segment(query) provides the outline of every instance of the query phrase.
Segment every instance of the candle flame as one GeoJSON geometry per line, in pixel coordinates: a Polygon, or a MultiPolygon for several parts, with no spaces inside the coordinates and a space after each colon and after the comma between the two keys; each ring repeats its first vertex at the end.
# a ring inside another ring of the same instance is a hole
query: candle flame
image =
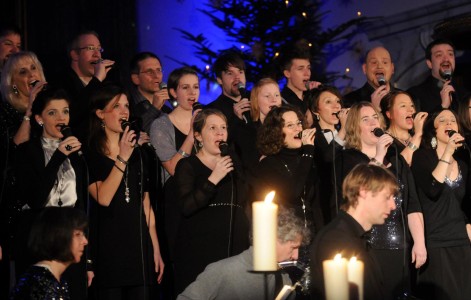
{"type": "Polygon", "coordinates": [[[273,191],[269,192],[266,196],[264,201],[266,202],[264,203],[272,203],[275,195],[275,191],[273,191]]]}
{"type": "Polygon", "coordinates": [[[341,254],[339,253],[335,255],[334,260],[335,261],[340,261],[342,258],[341,254]]]}
{"type": "Polygon", "coordinates": [[[352,258],[351,256],[350,263],[354,263],[358,260],[357,259],[354,255],[352,258]]]}

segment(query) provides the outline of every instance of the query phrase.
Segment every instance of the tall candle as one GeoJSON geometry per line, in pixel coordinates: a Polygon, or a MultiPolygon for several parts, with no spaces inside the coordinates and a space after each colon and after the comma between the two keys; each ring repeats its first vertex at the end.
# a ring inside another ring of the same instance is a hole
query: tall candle
{"type": "Polygon", "coordinates": [[[357,299],[362,300],[363,300],[364,286],[363,288],[364,278],[364,266],[363,262],[357,260],[356,257],[352,257],[348,263],[348,281],[351,283],[355,284],[358,288],[359,298],[357,299]]]}
{"type": "Polygon", "coordinates": [[[278,206],[272,203],[275,194],[274,190],[266,196],[265,201],[257,201],[252,204],[253,216],[253,245],[254,265],[253,267],[254,271],[273,271],[277,270],[276,248],[277,234],[277,218],[278,206]]]}
{"type": "Polygon", "coordinates": [[[323,261],[323,269],[324,279],[325,295],[327,300],[348,300],[349,298],[348,274],[347,267],[347,261],[341,257],[338,253],[333,260],[327,260],[323,261]]]}

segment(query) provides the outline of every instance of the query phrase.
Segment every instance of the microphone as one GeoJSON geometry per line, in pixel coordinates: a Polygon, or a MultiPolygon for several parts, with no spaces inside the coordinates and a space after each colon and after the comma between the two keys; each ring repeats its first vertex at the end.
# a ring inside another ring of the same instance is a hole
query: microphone
{"type": "Polygon", "coordinates": [[[373,134],[377,137],[380,137],[386,133],[380,128],[376,128],[372,130],[373,134]]]}
{"type": "Polygon", "coordinates": [[[167,83],[166,82],[162,82],[159,84],[159,88],[162,89],[167,89],[167,83]]]}
{"type": "Polygon", "coordinates": [[[219,144],[219,148],[221,152],[221,156],[223,156],[223,157],[228,155],[229,153],[229,147],[227,142],[223,141],[222,140],[219,144]]]}
{"type": "Polygon", "coordinates": [[[383,75],[378,75],[377,78],[378,84],[381,86],[386,85],[386,80],[383,75]]]}
{"type": "Polygon", "coordinates": [[[449,69],[448,69],[444,71],[442,77],[445,81],[450,81],[452,78],[452,71],[449,69]]]}
{"type": "Polygon", "coordinates": [[[340,111],[337,112],[332,113],[332,115],[335,115],[338,119],[339,117],[339,115],[340,111]]]}
{"type": "MultiPolygon", "coordinates": [[[[133,128],[136,126],[133,126],[135,122],[129,122],[128,120],[122,119],[121,127],[123,131],[127,128],[125,127],[129,127],[129,130],[134,130],[136,134],[135,140],[138,141],[139,139],[140,130],[136,128],[133,128]]],[[[136,143],[135,145],[139,146],[137,142],[136,143]]]]}
{"type": "MultiPolygon", "coordinates": [[[[456,133],[458,133],[454,130],[448,130],[447,133],[450,138],[456,133]]],[[[456,144],[463,144],[464,147],[466,145],[462,143],[464,142],[462,141],[457,141],[456,144]]]]}
{"type": "Polygon", "coordinates": [[[300,140],[302,137],[302,131],[301,131],[297,134],[296,138],[297,136],[300,140]]]}
{"type": "Polygon", "coordinates": [[[204,109],[204,106],[199,102],[194,102],[192,106],[192,113],[194,114],[195,111],[199,109],[204,109]]]}
{"type": "MultiPolygon", "coordinates": [[[[245,84],[241,82],[239,82],[237,86],[239,92],[241,96],[241,100],[243,98],[249,98],[249,96],[247,92],[245,84]]],[[[243,112],[243,119],[244,119],[246,124],[247,124],[252,121],[250,114],[250,110],[248,111],[243,112]]]]}
{"type": "MultiPolygon", "coordinates": [[[[63,136],[63,139],[65,139],[71,136],[73,136],[71,128],[67,125],[63,124],[64,125],[60,125],[61,129],[60,131],[63,136]]],[[[76,153],[80,156],[84,155],[82,154],[84,153],[80,150],[76,153]]]]}
{"type": "MultiPolygon", "coordinates": [[[[91,62],[91,64],[95,65],[100,63],[104,61],[103,60],[105,59],[101,58],[96,61],[91,62]]],[[[106,66],[105,69],[112,68],[114,66],[116,66],[116,62],[115,64],[106,66]]]]}

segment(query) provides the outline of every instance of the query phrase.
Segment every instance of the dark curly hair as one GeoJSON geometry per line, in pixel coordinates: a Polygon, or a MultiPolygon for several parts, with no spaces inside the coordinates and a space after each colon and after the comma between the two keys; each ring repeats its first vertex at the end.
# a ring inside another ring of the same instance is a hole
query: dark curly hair
{"type": "Polygon", "coordinates": [[[304,124],[304,117],[298,108],[290,105],[286,105],[281,107],[273,107],[267,115],[264,122],[260,128],[257,135],[257,147],[261,154],[268,156],[269,155],[273,155],[279,153],[280,151],[285,145],[284,138],[285,140],[285,135],[282,130],[284,126],[284,119],[281,117],[287,112],[295,112],[299,120],[301,120],[304,124]]]}

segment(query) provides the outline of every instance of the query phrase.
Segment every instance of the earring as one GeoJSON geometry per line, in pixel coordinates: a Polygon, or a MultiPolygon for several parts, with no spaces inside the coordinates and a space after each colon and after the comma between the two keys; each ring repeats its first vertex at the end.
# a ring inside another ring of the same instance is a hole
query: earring
{"type": "Polygon", "coordinates": [[[315,114],[316,120],[319,121],[320,121],[320,116],[317,114],[315,114]]]}
{"type": "Polygon", "coordinates": [[[203,147],[203,142],[199,141],[198,143],[198,147],[201,148],[203,147]]]}
{"type": "Polygon", "coordinates": [[[431,141],[430,144],[431,142],[431,147],[434,149],[436,149],[437,145],[437,141],[436,137],[432,137],[431,141]]]}
{"type": "Polygon", "coordinates": [[[103,130],[106,126],[103,120],[101,122],[101,128],[103,128],[103,130]]]}
{"type": "Polygon", "coordinates": [[[43,122],[38,122],[39,126],[43,127],[43,122]]]}
{"type": "Polygon", "coordinates": [[[19,94],[19,93],[18,89],[16,85],[13,85],[12,88],[13,92],[17,97],[19,94]]]}

